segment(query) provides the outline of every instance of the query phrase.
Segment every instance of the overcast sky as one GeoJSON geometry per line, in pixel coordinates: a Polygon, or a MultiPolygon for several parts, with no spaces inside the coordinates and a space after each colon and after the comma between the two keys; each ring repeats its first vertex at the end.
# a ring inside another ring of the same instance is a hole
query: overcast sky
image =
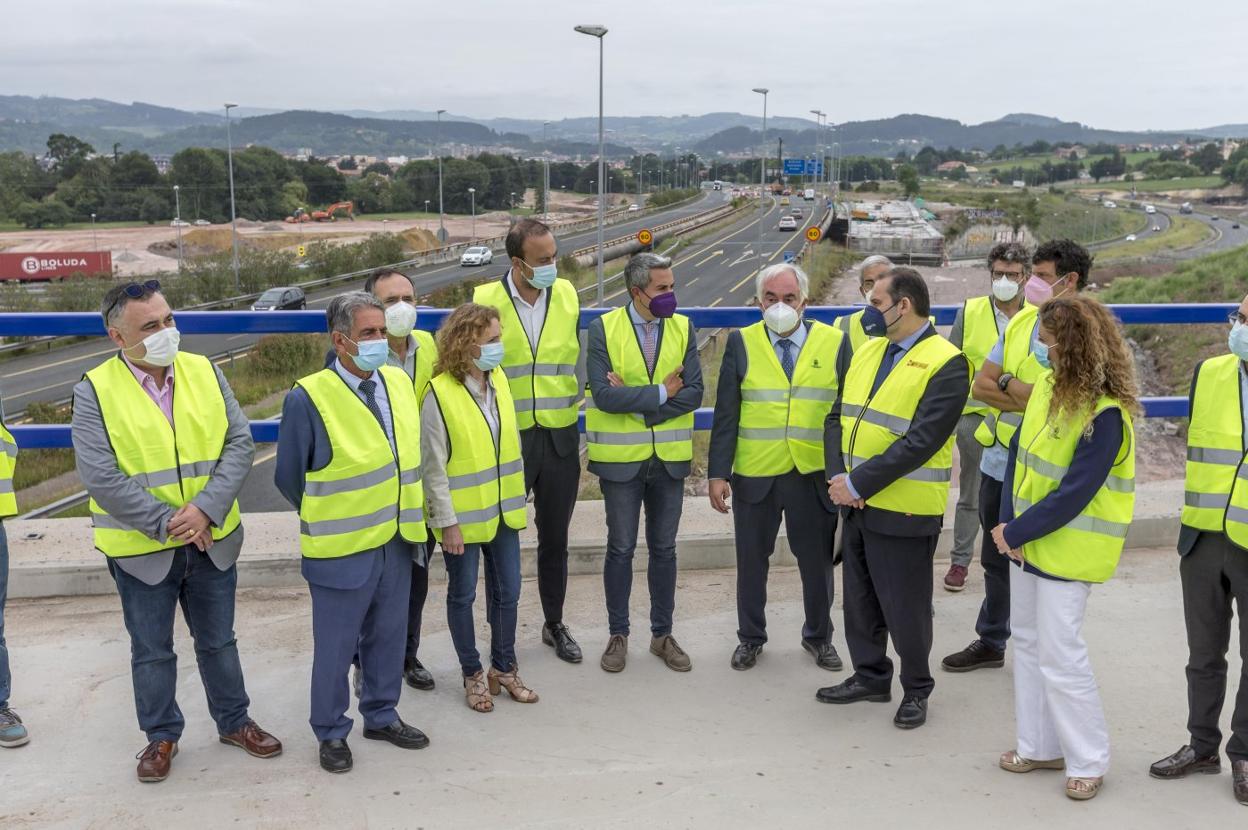
{"type": "Polygon", "coordinates": [[[479,118],[503,116],[550,119],[597,114],[597,43],[571,30],[578,23],[606,24],[606,112],[610,115],[672,115],[761,109],[752,87],[770,87],[769,113],[805,117],[812,108],[824,109],[833,123],[914,112],[978,123],[1011,112],[1032,112],[1114,129],[1185,128],[1248,122],[1248,3],[1243,0],[944,0],[812,0],[783,3],[776,0],[449,0],[445,2],[385,0],[18,0],[5,4],[6,42],[0,53],[0,92],[138,101],[189,109],[215,109],[226,99],[251,107],[318,109],[438,109],[479,118]]]}

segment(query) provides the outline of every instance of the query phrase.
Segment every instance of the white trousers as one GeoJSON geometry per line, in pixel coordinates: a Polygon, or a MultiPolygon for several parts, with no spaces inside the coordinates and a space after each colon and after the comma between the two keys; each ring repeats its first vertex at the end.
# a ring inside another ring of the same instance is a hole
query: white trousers
{"type": "Polygon", "coordinates": [[[1110,756],[1108,731],[1098,690],[1081,630],[1091,585],[1087,583],[1055,581],[1032,575],[1010,564],[1011,617],[1018,751],[1022,757],[1040,761],[1064,758],[1068,777],[1101,777],[1108,771],[1110,756]]]}

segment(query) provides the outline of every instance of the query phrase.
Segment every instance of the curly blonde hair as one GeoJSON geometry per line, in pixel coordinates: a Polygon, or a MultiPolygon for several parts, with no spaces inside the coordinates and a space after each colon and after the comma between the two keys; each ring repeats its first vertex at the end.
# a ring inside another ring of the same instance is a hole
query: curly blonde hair
{"type": "Polygon", "coordinates": [[[1139,394],[1134,369],[1133,357],[1117,320],[1103,303],[1086,296],[1079,295],[1050,300],[1039,310],[1039,321],[1055,341],[1057,359],[1054,364],[1053,391],[1049,415],[1052,420],[1089,418],[1100,396],[1117,399],[1124,411],[1136,417],[1140,413],[1139,394]]]}
{"type": "Polygon", "coordinates": [[[491,322],[501,318],[496,308],[469,302],[458,307],[446,318],[437,333],[438,358],[434,367],[434,374],[450,373],[458,382],[464,382],[473,360],[472,351],[482,332],[488,328],[491,322]]]}

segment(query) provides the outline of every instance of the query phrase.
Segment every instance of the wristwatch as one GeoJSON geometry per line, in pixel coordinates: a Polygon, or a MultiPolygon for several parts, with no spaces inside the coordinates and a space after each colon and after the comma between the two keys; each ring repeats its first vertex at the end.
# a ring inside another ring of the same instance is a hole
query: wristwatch
{"type": "Polygon", "coordinates": [[[1015,378],[1011,373],[1002,373],[999,377],[997,384],[1001,392],[1006,392],[1009,382],[1015,378]]]}

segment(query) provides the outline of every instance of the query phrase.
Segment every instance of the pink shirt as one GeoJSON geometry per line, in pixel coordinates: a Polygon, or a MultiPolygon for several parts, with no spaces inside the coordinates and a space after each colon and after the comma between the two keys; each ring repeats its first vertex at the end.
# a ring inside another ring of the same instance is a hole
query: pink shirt
{"type": "Polygon", "coordinates": [[[173,422],[172,402],[174,373],[173,365],[166,369],[163,387],[158,387],[153,376],[143,369],[135,366],[123,353],[123,358],[142,388],[157,405],[172,426],[173,422]]]}

